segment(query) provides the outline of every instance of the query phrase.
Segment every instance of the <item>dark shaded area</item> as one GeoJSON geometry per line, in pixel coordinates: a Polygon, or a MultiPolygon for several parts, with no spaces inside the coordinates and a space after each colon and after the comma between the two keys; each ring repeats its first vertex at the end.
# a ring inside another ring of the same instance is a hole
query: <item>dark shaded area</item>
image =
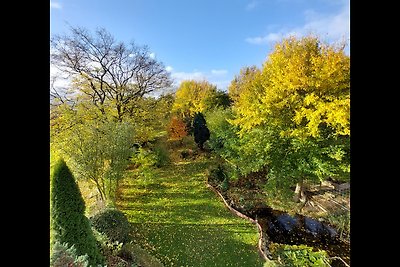
{"type": "Polygon", "coordinates": [[[193,131],[194,139],[200,150],[203,150],[203,146],[206,141],[210,138],[210,132],[206,124],[206,121],[202,113],[198,112],[197,112],[194,117],[193,122],[193,131]]]}
{"type": "MultiPolygon", "coordinates": [[[[296,245],[304,244],[316,248],[326,250],[330,257],[340,257],[349,264],[350,262],[350,245],[347,243],[340,240],[338,231],[332,226],[327,223],[319,221],[315,219],[301,215],[293,215],[264,206],[265,207],[258,207],[248,212],[242,212],[251,218],[256,219],[263,229],[264,235],[267,239],[265,243],[267,247],[270,241],[271,242],[283,244],[296,245]]],[[[334,260],[331,266],[347,266],[339,260],[334,260]]]]}
{"type": "MultiPolygon", "coordinates": [[[[297,214],[291,215],[285,212],[273,209],[265,205],[256,205],[253,209],[245,210],[231,200],[230,205],[237,210],[249,217],[258,221],[263,230],[263,243],[265,247],[265,254],[270,255],[268,247],[270,242],[291,245],[307,245],[316,249],[321,249],[326,251],[330,257],[340,257],[348,264],[350,264],[350,244],[341,240],[339,232],[330,224],[305,216],[297,214]]],[[[337,267],[346,266],[340,259],[333,259],[330,266],[337,267]]]]}

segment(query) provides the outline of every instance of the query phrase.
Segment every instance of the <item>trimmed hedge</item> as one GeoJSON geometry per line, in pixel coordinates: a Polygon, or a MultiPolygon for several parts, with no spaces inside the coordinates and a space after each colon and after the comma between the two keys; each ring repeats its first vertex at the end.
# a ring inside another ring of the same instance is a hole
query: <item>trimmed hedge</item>
{"type": "Polygon", "coordinates": [[[99,232],[105,235],[112,242],[117,242],[126,243],[130,241],[130,236],[131,226],[124,214],[120,211],[116,209],[112,208],[107,209],[103,210],[98,213],[90,218],[91,225],[99,232]]]}
{"type": "Polygon", "coordinates": [[[94,236],[88,219],[84,214],[85,208],[85,204],[78,186],[71,172],[63,159],[61,159],[55,164],[51,179],[51,207],[50,211],[51,221],[51,228],[54,232],[54,242],[65,243],[69,246],[74,246],[77,255],[88,255],[89,259],[89,264],[92,266],[96,266],[104,263],[104,259],[97,244],[97,242],[94,236]]]}

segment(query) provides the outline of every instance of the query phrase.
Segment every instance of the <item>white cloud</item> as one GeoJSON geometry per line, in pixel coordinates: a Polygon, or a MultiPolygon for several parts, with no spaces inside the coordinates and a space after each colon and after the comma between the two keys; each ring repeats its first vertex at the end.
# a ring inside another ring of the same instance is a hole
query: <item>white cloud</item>
{"type": "Polygon", "coordinates": [[[245,41],[249,43],[254,44],[260,45],[272,43],[277,41],[282,38],[282,34],[280,33],[269,33],[268,35],[261,37],[246,38],[245,41]]]}
{"type": "Polygon", "coordinates": [[[220,76],[224,75],[228,73],[228,71],[224,69],[216,70],[217,69],[212,69],[211,72],[213,75],[220,76]]]}
{"type": "Polygon", "coordinates": [[[50,81],[51,83],[54,82],[53,85],[54,88],[65,88],[69,86],[70,84],[69,74],[64,73],[53,65],[50,65],[50,81]]]}
{"type": "Polygon", "coordinates": [[[173,72],[172,71],[171,76],[175,81],[176,85],[179,86],[182,81],[187,80],[194,80],[199,81],[204,80],[206,79],[206,75],[202,72],[196,71],[192,72],[173,72]]]}
{"type": "Polygon", "coordinates": [[[166,68],[166,71],[171,72],[173,71],[173,67],[171,66],[166,66],[165,70],[166,68]]]}
{"type": "Polygon", "coordinates": [[[349,1],[343,1],[343,5],[340,11],[335,14],[326,14],[318,13],[313,10],[308,10],[304,12],[305,24],[298,27],[288,28],[281,28],[274,32],[271,32],[264,36],[250,37],[245,39],[245,41],[251,44],[262,45],[268,45],[280,40],[291,35],[299,36],[303,36],[311,33],[316,34],[327,39],[327,40],[336,42],[345,39],[350,45],[350,22],[349,1]]]}
{"type": "Polygon", "coordinates": [[[149,54],[149,57],[153,59],[155,59],[156,55],[154,52],[153,52],[149,54]]]}
{"type": "Polygon", "coordinates": [[[219,80],[212,83],[215,84],[219,90],[220,89],[226,91],[228,90],[228,86],[230,85],[231,81],[232,80],[219,80]]]}
{"type": "Polygon", "coordinates": [[[182,81],[186,80],[190,80],[201,81],[205,80],[217,86],[217,88],[224,90],[226,90],[229,84],[230,84],[230,80],[227,80],[226,75],[228,71],[224,69],[213,69],[210,71],[205,72],[201,71],[195,70],[191,72],[176,72],[172,70],[174,69],[170,66],[167,66],[167,71],[169,71],[169,67],[170,67],[171,71],[170,70],[172,79],[173,78],[174,82],[174,86],[178,87],[181,83],[182,81]]]}
{"type": "Polygon", "coordinates": [[[327,15],[317,13],[312,10],[305,11],[306,24],[302,27],[304,31],[315,31],[321,34],[327,34],[328,38],[338,40],[342,38],[350,39],[350,12],[348,3],[342,8],[341,13],[325,16],[327,15]]]}
{"type": "Polygon", "coordinates": [[[50,2],[50,8],[59,9],[63,8],[62,7],[62,5],[60,3],[56,2],[50,2]]]}

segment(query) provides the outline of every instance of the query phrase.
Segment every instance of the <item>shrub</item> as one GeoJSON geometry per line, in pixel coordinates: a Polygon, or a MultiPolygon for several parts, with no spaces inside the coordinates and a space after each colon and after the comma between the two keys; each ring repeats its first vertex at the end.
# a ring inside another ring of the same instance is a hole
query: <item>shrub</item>
{"type": "Polygon", "coordinates": [[[172,140],[179,140],[182,144],[182,138],[188,135],[188,131],[187,131],[185,122],[181,119],[175,116],[173,117],[172,117],[168,126],[167,129],[169,137],[172,140]]]}
{"type": "Polygon", "coordinates": [[[215,183],[219,183],[223,182],[226,177],[225,171],[224,170],[222,166],[222,165],[219,164],[216,168],[212,168],[209,172],[210,173],[208,177],[209,182],[215,183]]]}
{"type": "Polygon", "coordinates": [[[277,256],[280,260],[283,266],[304,267],[322,267],[329,266],[330,262],[327,252],[322,250],[314,251],[313,252],[313,248],[305,245],[275,245],[278,247],[271,247],[271,251],[275,251],[272,253],[277,256]]]}
{"type": "Polygon", "coordinates": [[[268,261],[264,262],[263,267],[277,267],[280,265],[274,261],[270,260],[266,260],[268,261]]]}
{"type": "Polygon", "coordinates": [[[51,207],[50,211],[51,221],[51,230],[54,234],[54,242],[58,241],[61,244],[66,243],[72,246],[73,245],[76,250],[77,255],[83,255],[87,254],[89,258],[89,264],[95,266],[98,264],[102,264],[104,260],[97,245],[97,242],[93,234],[89,221],[84,215],[85,205],[80,191],[71,172],[63,159],[60,159],[55,165],[52,173],[51,190],[51,207]]]}
{"type": "Polygon", "coordinates": [[[163,146],[159,145],[154,148],[154,153],[156,157],[155,167],[162,167],[167,165],[171,162],[170,161],[169,155],[167,149],[163,146]]]}
{"type": "Polygon", "coordinates": [[[83,255],[78,255],[74,246],[73,244],[70,248],[66,243],[62,244],[56,241],[52,248],[50,259],[50,266],[53,267],[62,267],[66,266],[83,267],[89,267],[88,256],[87,254],[83,255]]]}
{"type": "Polygon", "coordinates": [[[180,151],[180,155],[182,159],[192,159],[196,158],[197,154],[198,156],[197,152],[191,149],[185,149],[180,151]]]}
{"type": "Polygon", "coordinates": [[[342,239],[349,239],[350,237],[350,211],[340,211],[333,213],[329,214],[327,218],[329,222],[337,228],[339,232],[341,240],[342,239]]]}
{"type": "Polygon", "coordinates": [[[208,182],[214,186],[218,187],[219,188],[223,191],[225,191],[229,189],[229,177],[226,173],[226,172],[224,168],[220,163],[216,168],[212,168],[209,172],[208,178],[208,182]]]}
{"type": "Polygon", "coordinates": [[[98,213],[90,218],[91,223],[94,228],[99,232],[103,234],[112,242],[117,242],[126,243],[130,241],[130,236],[131,226],[124,214],[120,210],[108,208],[98,213]]]}
{"type": "Polygon", "coordinates": [[[198,112],[199,113],[196,113],[194,118],[193,121],[193,129],[194,139],[196,143],[201,150],[203,150],[203,145],[210,137],[210,132],[206,124],[206,121],[202,113],[198,112]]]}
{"type": "Polygon", "coordinates": [[[154,172],[154,166],[156,165],[157,161],[157,157],[155,153],[149,149],[147,148],[139,147],[139,148],[132,157],[131,161],[134,165],[138,166],[139,174],[140,175],[146,178],[150,178],[153,176],[154,172]]]}

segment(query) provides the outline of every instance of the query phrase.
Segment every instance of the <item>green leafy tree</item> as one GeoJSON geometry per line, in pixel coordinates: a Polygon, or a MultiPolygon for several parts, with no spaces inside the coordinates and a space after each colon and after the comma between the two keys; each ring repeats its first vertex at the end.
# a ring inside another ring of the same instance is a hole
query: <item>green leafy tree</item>
{"type": "Polygon", "coordinates": [[[79,123],[58,137],[55,145],[65,158],[67,158],[70,165],[78,179],[82,179],[92,181],[96,186],[101,200],[108,202],[114,202],[115,198],[115,194],[119,180],[122,176],[130,162],[129,159],[133,152],[131,148],[133,143],[134,133],[133,127],[129,124],[125,122],[120,122],[89,120],[85,124],[79,123]]]}
{"type": "Polygon", "coordinates": [[[247,175],[253,172],[257,172],[264,169],[270,163],[271,145],[271,140],[273,140],[272,131],[268,131],[267,129],[254,129],[241,136],[237,133],[241,128],[228,122],[236,117],[235,116],[230,109],[218,109],[213,111],[206,113],[207,125],[210,131],[210,138],[208,143],[213,152],[222,158],[229,167],[229,174],[232,179],[236,179],[247,175]]]}
{"type": "Polygon", "coordinates": [[[204,117],[202,113],[199,112],[195,114],[193,122],[194,139],[200,149],[203,150],[203,146],[206,141],[210,138],[210,132],[206,124],[205,118],[204,117]]]}
{"type": "Polygon", "coordinates": [[[91,229],[89,220],[84,216],[85,208],[85,204],[78,186],[71,172],[63,159],[60,159],[55,165],[52,173],[51,190],[51,208],[50,212],[51,218],[51,229],[54,234],[54,242],[65,243],[69,246],[73,245],[76,251],[77,255],[88,255],[90,265],[95,266],[103,263],[103,258],[97,245],[96,240],[91,229]]]}
{"type": "Polygon", "coordinates": [[[74,103],[63,103],[52,107],[50,125],[52,154],[60,154],[66,159],[78,179],[83,179],[91,181],[96,185],[100,199],[107,202],[114,202],[115,193],[119,181],[130,162],[129,159],[133,154],[132,145],[141,144],[155,140],[166,127],[170,116],[169,112],[174,99],[171,95],[165,95],[158,99],[151,97],[142,97],[132,104],[133,116],[121,122],[109,116],[110,111],[103,115],[85,95],[79,95],[74,103]]]}
{"type": "Polygon", "coordinates": [[[148,97],[144,97],[136,101],[132,109],[132,116],[125,120],[128,122],[134,127],[135,131],[134,142],[141,144],[153,141],[160,135],[160,132],[165,131],[169,122],[171,115],[170,113],[173,99],[171,101],[171,96],[165,96],[160,98],[148,97]]]}
{"type": "Polygon", "coordinates": [[[227,108],[231,106],[232,101],[230,97],[227,92],[222,91],[218,90],[214,93],[216,94],[212,94],[204,100],[205,102],[206,110],[204,111],[203,112],[217,108],[227,108]]]}

